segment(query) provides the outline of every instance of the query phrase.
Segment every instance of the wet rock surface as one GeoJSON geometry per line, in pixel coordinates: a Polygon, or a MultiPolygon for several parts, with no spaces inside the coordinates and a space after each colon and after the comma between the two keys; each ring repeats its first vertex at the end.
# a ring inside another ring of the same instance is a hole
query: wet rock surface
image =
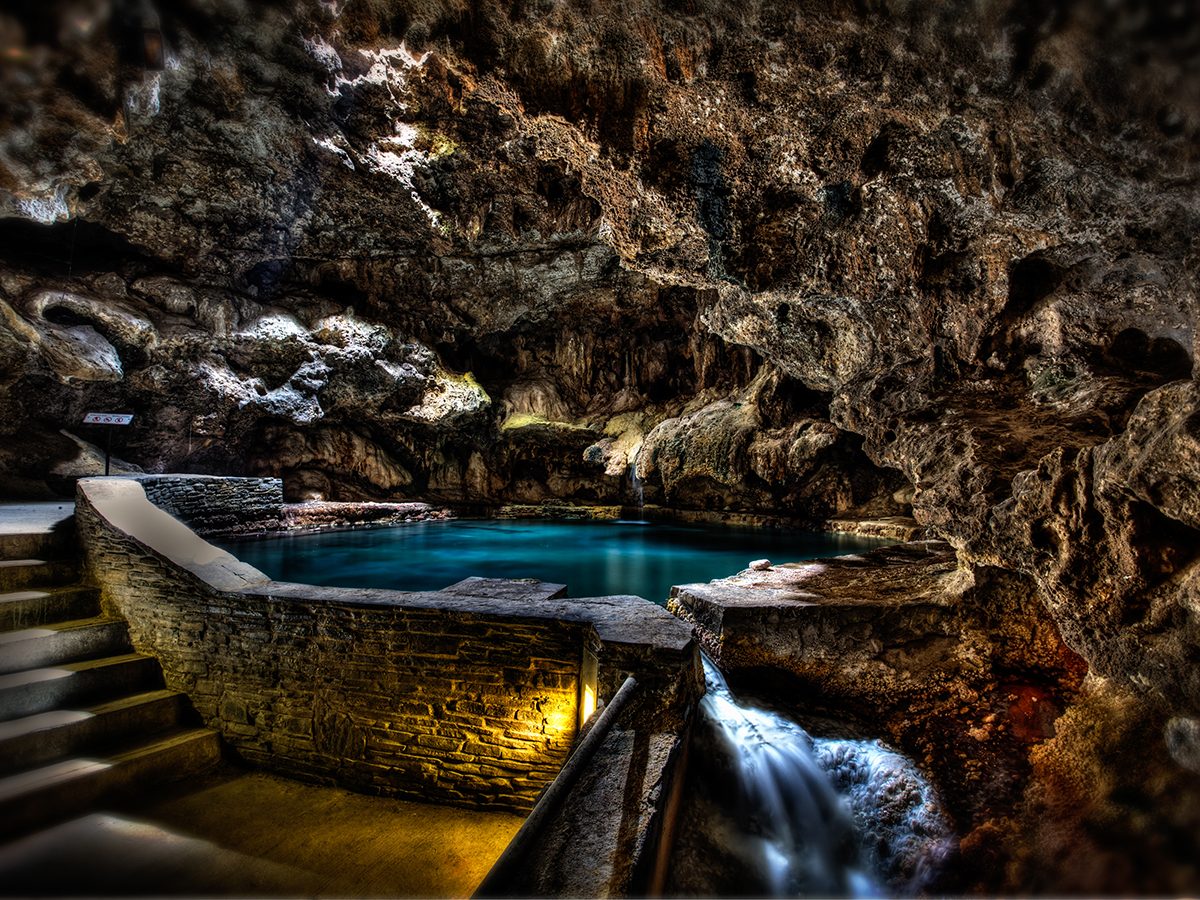
{"type": "Polygon", "coordinates": [[[881,737],[913,756],[940,786],[961,834],[966,834],[1012,807],[1029,767],[1029,748],[1054,734],[1054,720],[1078,686],[1086,666],[1062,641],[1053,622],[1026,586],[1000,573],[971,574],[945,542],[919,542],[882,548],[863,555],[751,569],[724,580],[675,588],[668,608],[694,624],[708,654],[741,685],[803,715],[848,720],[866,736],[881,737]]]}
{"type": "Polygon", "coordinates": [[[1182,716],[1166,721],[1160,707],[1111,678],[1088,673],[1085,660],[1068,647],[1031,581],[999,569],[963,567],[945,542],[916,542],[819,562],[750,567],[732,578],[675,588],[668,608],[694,625],[706,651],[746,690],[771,700],[818,735],[881,737],[912,756],[937,785],[959,832],[959,844],[933,885],[937,891],[974,892],[1002,882],[1041,892],[1104,893],[1116,882],[1147,891],[1181,892],[1198,877],[1190,850],[1195,722],[1182,716]]]}
{"type": "MultiPolygon", "coordinates": [[[[982,889],[1019,890],[1035,883],[1011,860],[1100,816],[1115,837],[1090,843],[1112,890],[1188,891],[1184,849],[1197,849],[1179,810],[1200,807],[1183,723],[1200,715],[1197,549],[1200,545],[1196,356],[1198,193],[1197,19],[1186,5],[1000,3],[932,10],[927,4],[750,6],[696,3],[204,2],[167,4],[13,4],[0,21],[0,483],[6,496],[44,497],[96,465],[79,420],[90,409],[134,411],[115,449],[132,467],[284,477],[287,501],[660,505],[709,514],[826,519],[912,517],[925,534],[948,542],[930,568],[885,561],[876,580],[930,601],[925,638],[855,647],[840,671],[835,656],[776,653],[764,674],[821,665],[820,684],[836,686],[866,660],[946,685],[889,727],[907,747],[945,743],[925,764],[941,766],[982,889]],[[1107,770],[1143,740],[1148,752],[1100,807],[1059,801],[1039,748],[1107,770]],[[1088,705],[1075,653],[1115,703],[1088,705]],[[1112,754],[1087,737],[1087,709],[1111,725],[1112,754]],[[1148,881],[1113,860],[1158,860],[1148,881]],[[1000,720],[1015,750],[988,752],[1000,720]],[[1172,808],[1159,818],[1137,813],[1149,797],[1172,808]],[[959,593],[921,593],[945,575],[959,593]]],[[[1036,852],[1040,889],[1074,889],[1068,855],[1036,852]]],[[[857,700],[894,710],[910,688],[893,675],[865,682],[857,700]]]]}

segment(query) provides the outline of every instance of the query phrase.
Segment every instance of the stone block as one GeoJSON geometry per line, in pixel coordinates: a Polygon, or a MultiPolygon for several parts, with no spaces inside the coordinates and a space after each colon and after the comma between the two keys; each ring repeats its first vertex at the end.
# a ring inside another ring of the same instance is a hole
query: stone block
{"type": "Polygon", "coordinates": [[[453,737],[441,737],[436,735],[426,734],[418,734],[414,741],[417,746],[431,748],[443,751],[453,751],[458,749],[462,746],[463,740],[453,737]]]}
{"type": "Polygon", "coordinates": [[[220,717],[224,721],[233,725],[248,725],[251,719],[245,703],[239,699],[225,694],[220,700],[218,707],[220,717]]]}

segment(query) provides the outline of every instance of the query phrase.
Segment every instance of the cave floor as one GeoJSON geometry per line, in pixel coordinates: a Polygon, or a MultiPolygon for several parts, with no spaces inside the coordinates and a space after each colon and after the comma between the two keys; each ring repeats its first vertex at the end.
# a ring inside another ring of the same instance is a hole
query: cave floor
{"type": "Polygon", "coordinates": [[[28,896],[208,896],[469,897],[520,826],[523,818],[510,813],[482,812],[363,795],[246,770],[227,763],[211,773],[159,789],[155,797],[74,820],[0,848],[0,894],[28,896]]]}

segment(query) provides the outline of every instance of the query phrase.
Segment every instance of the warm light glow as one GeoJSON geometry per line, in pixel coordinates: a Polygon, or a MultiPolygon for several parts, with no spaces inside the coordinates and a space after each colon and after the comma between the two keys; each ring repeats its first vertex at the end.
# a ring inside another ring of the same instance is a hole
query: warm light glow
{"type": "Polygon", "coordinates": [[[581,713],[581,717],[583,722],[587,721],[595,711],[596,705],[596,700],[594,687],[590,685],[585,685],[583,692],[583,701],[581,713]]]}
{"type": "Polygon", "coordinates": [[[578,703],[578,727],[582,728],[595,711],[597,707],[598,659],[594,652],[585,647],[583,653],[580,673],[578,703]]]}
{"type": "Polygon", "coordinates": [[[573,718],[573,698],[563,698],[562,702],[554,703],[553,708],[543,709],[543,732],[552,740],[556,742],[565,741],[569,743],[572,737],[571,733],[573,718]]]}

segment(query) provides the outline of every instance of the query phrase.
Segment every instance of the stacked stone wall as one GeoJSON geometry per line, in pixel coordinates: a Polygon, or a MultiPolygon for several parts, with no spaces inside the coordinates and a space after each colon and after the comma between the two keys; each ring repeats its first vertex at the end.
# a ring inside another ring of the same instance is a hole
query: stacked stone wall
{"type": "Polygon", "coordinates": [[[364,590],[361,603],[346,599],[351,591],[267,582],[239,591],[220,591],[106,521],[81,492],[76,514],[91,570],[102,587],[105,608],[127,618],[135,648],[159,658],[169,688],[186,692],[203,718],[246,760],[291,775],[372,791],[458,805],[527,810],[563,764],[576,733],[579,674],[585,645],[597,646],[594,630],[585,623],[457,611],[448,597],[435,606],[428,595],[364,590]]]}
{"type": "Polygon", "coordinates": [[[284,500],[282,480],[274,478],[241,478],[197,475],[168,475],[142,476],[135,479],[141,484],[149,501],[179,519],[201,535],[254,533],[281,529],[284,500]]]}

